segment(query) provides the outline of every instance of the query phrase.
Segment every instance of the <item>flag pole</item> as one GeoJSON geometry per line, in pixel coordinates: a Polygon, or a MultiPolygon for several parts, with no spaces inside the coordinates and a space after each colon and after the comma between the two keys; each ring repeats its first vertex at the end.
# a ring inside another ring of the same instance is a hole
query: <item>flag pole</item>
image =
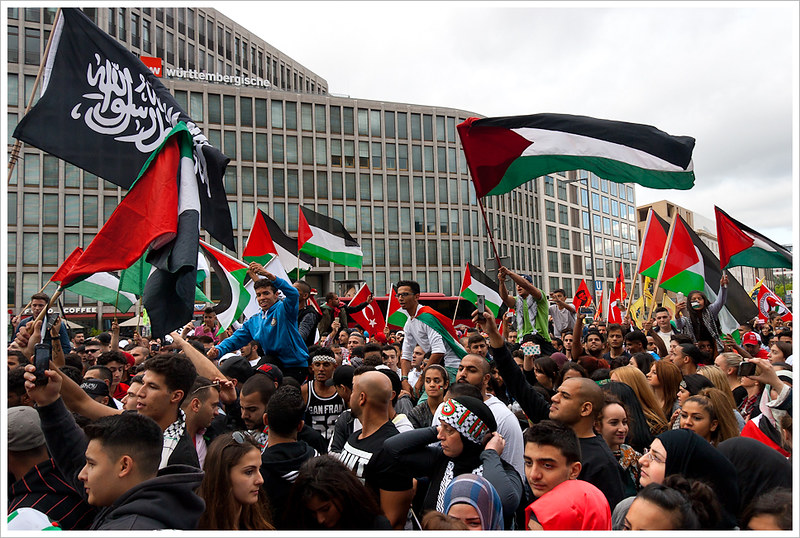
{"type": "Polygon", "coordinates": [[[135,332],[137,335],[139,333],[141,318],[141,297],[139,297],[137,301],[136,315],[137,317],[137,323],[136,327],[135,332]]]}
{"type": "MultiPolygon", "coordinates": [[[[43,55],[32,89],[28,102],[24,111],[23,117],[28,114],[32,106],[39,83],[46,64],[54,34],[61,17],[61,8],[58,8],[55,15],[51,30],[43,55]]],[[[8,176],[7,180],[9,184],[18,159],[22,142],[17,138],[11,151],[8,167],[8,176]]]]}
{"type": "Polygon", "coordinates": [[[455,307],[454,314],[452,322],[454,325],[457,315],[457,310],[460,303],[461,298],[460,294],[459,296],[455,307]]]}
{"type": "Polygon", "coordinates": [[[653,293],[650,305],[648,311],[647,319],[651,319],[650,318],[654,309],[657,292],[662,278],[665,265],[665,259],[670,247],[678,215],[677,214],[671,223],[667,239],[665,243],[664,250],[662,254],[661,263],[658,275],[653,287],[653,293]]]}
{"type": "MultiPolygon", "coordinates": [[[[649,208],[648,217],[646,221],[645,230],[643,235],[642,240],[639,245],[636,267],[631,276],[631,297],[636,283],[637,276],[641,276],[640,275],[639,271],[641,263],[641,257],[644,244],[644,240],[648,229],[651,222],[653,210],[651,206],[651,208],[649,208]]],[[[640,294],[644,297],[643,289],[640,289],[640,294]]],[[[633,301],[629,301],[629,305],[630,303],[633,301]]]]}
{"type": "Polygon", "coordinates": [[[489,226],[488,219],[486,214],[485,209],[482,203],[481,197],[477,198],[478,202],[485,224],[490,242],[492,246],[494,255],[497,263],[498,270],[502,266],[498,252],[489,226]]]}
{"type": "MultiPolygon", "coordinates": [[[[30,308],[32,303],[32,298],[27,305],[20,311],[20,315],[30,308]]],[[[43,293],[51,281],[49,279],[42,288],[36,293],[43,293]]]]}

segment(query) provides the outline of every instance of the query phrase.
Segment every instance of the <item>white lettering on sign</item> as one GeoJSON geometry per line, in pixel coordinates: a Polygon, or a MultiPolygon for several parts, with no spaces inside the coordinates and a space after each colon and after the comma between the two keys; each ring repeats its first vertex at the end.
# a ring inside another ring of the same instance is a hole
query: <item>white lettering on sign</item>
{"type": "Polygon", "coordinates": [[[238,86],[254,86],[268,88],[272,87],[271,83],[267,80],[259,77],[245,77],[237,75],[233,76],[220,73],[212,73],[179,67],[175,69],[166,67],[164,71],[169,78],[176,78],[214,82],[221,82],[238,86]]]}

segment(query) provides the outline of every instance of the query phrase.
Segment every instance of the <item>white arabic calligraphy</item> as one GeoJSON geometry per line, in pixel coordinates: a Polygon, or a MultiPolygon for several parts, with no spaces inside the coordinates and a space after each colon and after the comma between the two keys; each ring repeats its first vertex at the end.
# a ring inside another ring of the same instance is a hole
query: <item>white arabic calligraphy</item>
{"type": "MultiPolygon", "coordinates": [[[[116,141],[133,143],[139,152],[148,154],[157,149],[171,129],[178,123],[181,111],[163,103],[150,83],[142,73],[138,74],[138,82],[134,88],[134,81],[129,69],[107,59],[103,61],[97,52],[94,57],[96,65],[88,64],[87,69],[87,81],[90,86],[96,89],[98,93],[86,93],[82,96],[95,104],[88,104],[83,115],[84,122],[90,129],[99,134],[114,136],[116,141]]],[[[71,110],[71,118],[78,120],[81,116],[81,106],[87,103],[79,103],[71,110]]],[[[203,144],[197,141],[196,133],[192,132],[196,147],[203,144]]]]}

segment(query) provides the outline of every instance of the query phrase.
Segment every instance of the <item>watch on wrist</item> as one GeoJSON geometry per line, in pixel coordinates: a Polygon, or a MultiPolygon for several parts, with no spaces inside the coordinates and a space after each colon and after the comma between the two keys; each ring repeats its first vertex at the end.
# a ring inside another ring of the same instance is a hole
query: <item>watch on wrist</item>
{"type": "Polygon", "coordinates": [[[410,378],[406,375],[402,375],[404,376],[401,376],[401,381],[403,380],[407,380],[410,378]]]}

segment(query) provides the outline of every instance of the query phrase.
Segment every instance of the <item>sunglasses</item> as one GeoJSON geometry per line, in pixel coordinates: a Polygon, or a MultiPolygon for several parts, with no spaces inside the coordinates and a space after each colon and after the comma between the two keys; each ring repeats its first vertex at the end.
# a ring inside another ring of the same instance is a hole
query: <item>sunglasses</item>
{"type": "Polygon", "coordinates": [[[189,394],[191,396],[202,390],[213,387],[217,388],[219,390],[220,383],[219,381],[215,381],[210,384],[199,387],[189,394]]]}
{"type": "Polygon", "coordinates": [[[232,438],[237,444],[242,445],[248,442],[253,443],[254,441],[250,435],[245,433],[241,431],[234,431],[232,434],[232,438]]]}

